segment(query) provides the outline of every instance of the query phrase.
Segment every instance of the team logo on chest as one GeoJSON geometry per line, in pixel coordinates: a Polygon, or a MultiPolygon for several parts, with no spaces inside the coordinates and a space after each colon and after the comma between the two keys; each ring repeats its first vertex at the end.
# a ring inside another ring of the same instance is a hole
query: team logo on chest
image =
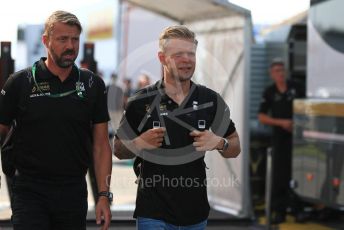
{"type": "MultiPolygon", "coordinates": [[[[42,92],[50,92],[50,87],[49,82],[38,82],[37,84],[39,88],[42,92]]],[[[31,90],[32,93],[36,93],[40,91],[38,90],[36,85],[34,85],[31,90]]]]}
{"type": "Polygon", "coordinates": [[[76,82],[76,89],[78,92],[85,91],[84,83],[82,82],[78,82],[80,81],[76,82]]]}
{"type": "Polygon", "coordinates": [[[38,83],[32,86],[31,91],[30,98],[38,97],[48,95],[50,95],[50,86],[49,82],[38,82],[38,83]]]}
{"type": "Polygon", "coordinates": [[[160,116],[168,116],[167,107],[168,106],[164,103],[160,103],[159,108],[160,112],[160,116]]]}
{"type": "Polygon", "coordinates": [[[296,90],[294,88],[290,89],[290,91],[288,93],[288,98],[287,99],[289,100],[293,100],[295,98],[296,94],[296,90]]]}

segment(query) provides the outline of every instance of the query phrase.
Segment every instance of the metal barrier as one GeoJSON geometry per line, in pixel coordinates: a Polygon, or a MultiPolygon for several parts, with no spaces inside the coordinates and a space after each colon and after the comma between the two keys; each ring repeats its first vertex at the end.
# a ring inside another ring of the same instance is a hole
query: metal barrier
{"type": "Polygon", "coordinates": [[[268,147],[270,148],[267,148],[267,152],[266,175],[266,180],[265,199],[265,206],[266,224],[266,229],[271,229],[271,201],[272,177],[273,166],[272,161],[272,156],[273,152],[272,147],[268,147]]]}

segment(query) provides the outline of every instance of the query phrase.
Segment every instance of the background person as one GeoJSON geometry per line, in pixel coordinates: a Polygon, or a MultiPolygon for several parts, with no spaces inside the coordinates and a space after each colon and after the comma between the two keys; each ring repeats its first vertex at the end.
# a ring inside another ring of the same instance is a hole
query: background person
{"type": "Polygon", "coordinates": [[[124,90],[124,100],[123,98],[124,104],[124,108],[126,108],[129,97],[133,95],[134,91],[134,89],[132,87],[132,83],[131,79],[127,78],[125,78],[124,80],[123,78],[124,90]]]}
{"type": "Polygon", "coordinates": [[[290,81],[286,81],[286,74],[285,65],[282,59],[278,58],[274,58],[270,65],[269,72],[274,84],[267,87],[264,92],[260,106],[258,118],[261,123],[272,126],[273,128],[272,140],[273,154],[272,190],[271,208],[273,212],[272,219],[272,223],[280,223],[285,221],[286,217],[286,209],[292,202],[296,202],[296,198],[292,201],[291,196],[295,197],[295,194],[293,195],[289,185],[291,178],[292,146],[292,133],[293,123],[292,119],[293,113],[293,100],[296,98],[304,97],[304,93],[301,87],[290,81]]]}
{"type": "Polygon", "coordinates": [[[138,81],[137,90],[138,90],[150,85],[151,83],[150,77],[146,74],[141,74],[138,79],[138,81]]]}
{"type": "Polygon", "coordinates": [[[107,99],[109,112],[111,120],[112,130],[116,130],[118,128],[119,122],[121,118],[123,113],[124,103],[124,93],[121,87],[117,85],[116,80],[117,82],[117,74],[113,73],[111,76],[111,82],[107,90],[108,94],[107,99]]]}

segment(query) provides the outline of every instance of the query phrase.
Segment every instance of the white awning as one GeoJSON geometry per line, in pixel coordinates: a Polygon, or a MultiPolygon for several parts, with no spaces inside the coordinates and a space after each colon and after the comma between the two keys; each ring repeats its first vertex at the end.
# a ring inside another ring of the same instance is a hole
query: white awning
{"type": "Polygon", "coordinates": [[[186,24],[195,21],[211,19],[231,16],[246,15],[250,15],[250,11],[233,4],[225,0],[125,0],[128,2],[148,10],[164,16],[181,23],[186,24]]]}

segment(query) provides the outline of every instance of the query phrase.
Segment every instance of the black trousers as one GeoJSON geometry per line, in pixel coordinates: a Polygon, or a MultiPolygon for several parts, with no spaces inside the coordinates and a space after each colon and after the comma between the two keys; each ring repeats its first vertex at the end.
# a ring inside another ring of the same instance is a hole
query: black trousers
{"type": "Polygon", "coordinates": [[[14,177],[12,187],[13,195],[11,200],[12,214],[12,221],[14,230],[86,230],[86,218],[88,205],[87,202],[87,187],[85,177],[77,178],[70,178],[54,180],[55,179],[39,179],[21,175],[14,177]]]}
{"type": "Polygon", "coordinates": [[[272,182],[272,201],[271,199],[272,210],[282,213],[285,213],[287,207],[290,202],[291,190],[289,185],[291,177],[291,165],[292,157],[291,159],[292,149],[292,139],[291,135],[280,135],[276,134],[273,139],[273,156],[272,163],[273,161],[272,182]]]}

